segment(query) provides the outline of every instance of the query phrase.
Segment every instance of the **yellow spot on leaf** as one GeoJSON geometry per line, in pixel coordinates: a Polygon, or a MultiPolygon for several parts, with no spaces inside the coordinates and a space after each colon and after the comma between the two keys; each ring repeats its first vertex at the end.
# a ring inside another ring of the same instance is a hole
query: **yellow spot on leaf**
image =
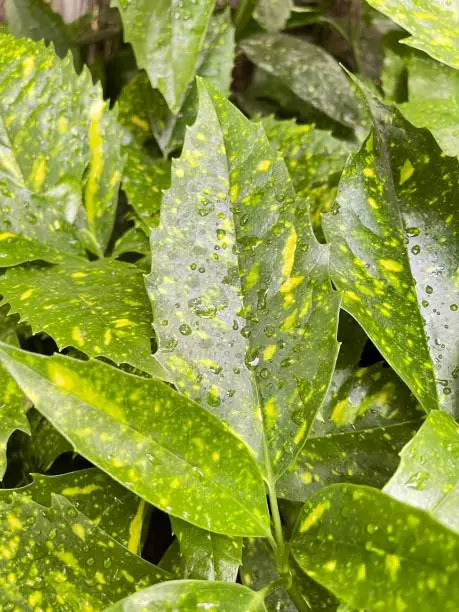
{"type": "Polygon", "coordinates": [[[336,568],[336,560],[330,560],[324,564],[324,569],[327,569],[325,570],[333,572],[336,568]]]}
{"type": "Polygon", "coordinates": [[[72,530],[80,539],[84,541],[85,540],[86,532],[84,527],[80,523],[76,523],[72,525],[72,530]]]}
{"type": "Polygon", "coordinates": [[[21,529],[23,525],[20,519],[13,514],[8,514],[7,520],[9,528],[12,530],[19,530],[21,529]]]}
{"type": "Polygon", "coordinates": [[[287,332],[293,330],[295,326],[297,315],[297,309],[295,309],[289,316],[285,318],[281,326],[280,327],[281,331],[287,332]]]}
{"type": "Polygon", "coordinates": [[[6,240],[10,238],[15,237],[15,234],[14,234],[10,232],[2,232],[4,233],[0,233],[0,241],[6,240]]]}
{"type": "Polygon", "coordinates": [[[91,484],[84,487],[69,487],[65,488],[61,491],[62,495],[69,497],[76,496],[85,495],[89,495],[96,491],[102,488],[100,485],[91,484]]]}
{"type": "Polygon", "coordinates": [[[32,294],[34,290],[32,289],[34,288],[30,288],[28,289],[20,295],[20,300],[22,300],[23,301],[28,299],[32,294]]]}
{"type": "Polygon", "coordinates": [[[286,278],[290,277],[293,268],[296,248],[297,244],[297,234],[295,229],[292,225],[289,236],[286,241],[282,254],[283,265],[282,266],[282,275],[286,278]]]}
{"type": "Polygon", "coordinates": [[[72,338],[79,346],[83,346],[85,342],[84,338],[79,327],[78,328],[77,326],[72,328],[72,338]]]}
{"type": "Polygon", "coordinates": [[[34,69],[35,65],[35,58],[31,56],[25,58],[22,63],[23,69],[23,74],[24,78],[26,78],[31,75],[34,69]]]}
{"type": "Polygon", "coordinates": [[[263,358],[266,362],[267,361],[271,360],[274,356],[276,352],[277,348],[277,344],[269,344],[264,350],[263,354],[263,358]]]}
{"type": "Polygon", "coordinates": [[[272,163],[271,160],[262,160],[257,167],[257,171],[260,172],[267,172],[270,168],[272,163]]]}
{"type": "Polygon", "coordinates": [[[415,171],[414,167],[409,159],[406,159],[400,171],[400,177],[399,184],[402,185],[411,178],[411,177],[415,171]]]}
{"type": "Polygon", "coordinates": [[[306,518],[302,523],[300,527],[300,533],[303,533],[307,531],[317,523],[330,506],[330,501],[326,501],[320,503],[310,512],[306,518]]]}
{"type": "Polygon", "coordinates": [[[373,169],[369,167],[367,167],[363,169],[363,172],[364,176],[372,178],[373,177],[375,177],[375,173],[373,169]]]}
{"type": "Polygon", "coordinates": [[[102,573],[98,571],[96,571],[95,574],[96,581],[100,584],[104,585],[107,584],[105,579],[102,573]]]}
{"type": "Polygon", "coordinates": [[[128,319],[118,319],[114,321],[115,327],[116,328],[122,328],[128,326],[132,326],[133,324],[133,322],[128,319]]]}
{"type": "Polygon", "coordinates": [[[401,264],[398,262],[394,260],[390,259],[380,259],[379,262],[380,266],[385,270],[396,273],[401,272],[403,268],[401,264]]]}
{"type": "Polygon", "coordinates": [[[138,554],[140,550],[140,543],[144,517],[145,511],[145,501],[140,499],[137,509],[136,513],[129,526],[129,531],[128,550],[134,554],[138,554]]]}
{"type": "Polygon", "coordinates": [[[304,276],[295,276],[289,278],[283,282],[280,288],[280,292],[284,294],[289,293],[297,287],[303,282],[304,278],[304,276]]]}
{"type": "Polygon", "coordinates": [[[103,100],[96,100],[91,105],[89,109],[89,116],[90,120],[89,131],[89,146],[91,156],[88,171],[88,177],[85,192],[85,202],[88,220],[90,225],[93,227],[97,216],[97,193],[103,170],[104,165],[103,148],[103,140],[101,124],[104,108],[104,104],[103,100]]]}
{"type": "Polygon", "coordinates": [[[246,281],[245,287],[246,291],[250,291],[254,286],[256,286],[259,281],[260,277],[260,262],[256,262],[251,268],[247,276],[246,281]]]}
{"type": "Polygon", "coordinates": [[[351,291],[346,291],[345,294],[345,296],[353,301],[357,301],[357,302],[361,301],[361,298],[355,292],[351,291]]]}
{"type": "Polygon", "coordinates": [[[87,273],[79,271],[78,271],[71,274],[71,277],[76,278],[82,278],[87,276],[87,273]]]}
{"type": "Polygon", "coordinates": [[[359,565],[357,573],[357,581],[364,581],[366,578],[366,567],[364,564],[360,564],[362,565],[359,565]]]}
{"type": "Polygon", "coordinates": [[[305,421],[301,426],[294,438],[294,444],[298,446],[304,438],[307,430],[307,424],[305,421]]]}
{"type": "Polygon", "coordinates": [[[64,134],[67,132],[69,124],[67,119],[64,117],[60,117],[58,120],[57,124],[58,130],[60,134],[64,134]]]}
{"type": "Polygon", "coordinates": [[[110,329],[107,329],[104,333],[104,343],[105,345],[109,345],[112,339],[112,334],[110,329]]]}
{"type": "Polygon", "coordinates": [[[374,209],[378,209],[379,207],[379,206],[374,198],[370,197],[369,196],[368,201],[369,205],[374,209]]]}
{"type": "Polygon", "coordinates": [[[220,453],[218,451],[214,451],[211,456],[213,461],[218,462],[220,458],[220,453]]]}
{"type": "Polygon", "coordinates": [[[147,133],[150,132],[150,125],[148,122],[137,115],[133,115],[131,118],[131,122],[138,127],[147,133]]]}
{"type": "Polygon", "coordinates": [[[385,566],[390,576],[391,580],[396,581],[398,571],[400,567],[400,556],[392,554],[388,554],[385,558],[385,566]]]}
{"type": "Polygon", "coordinates": [[[176,168],[175,171],[175,175],[180,178],[183,178],[185,173],[184,172],[183,168],[176,168]]]}
{"type": "Polygon", "coordinates": [[[231,186],[230,193],[231,202],[233,202],[233,203],[237,200],[239,193],[239,186],[236,184],[235,184],[231,186]]]}
{"type": "Polygon", "coordinates": [[[28,603],[29,603],[31,607],[35,607],[39,605],[42,601],[42,593],[39,591],[33,591],[28,597],[28,603]]]}
{"type": "Polygon", "coordinates": [[[311,472],[305,472],[300,474],[300,478],[302,481],[302,482],[306,484],[306,485],[311,483],[313,478],[311,472]]]}

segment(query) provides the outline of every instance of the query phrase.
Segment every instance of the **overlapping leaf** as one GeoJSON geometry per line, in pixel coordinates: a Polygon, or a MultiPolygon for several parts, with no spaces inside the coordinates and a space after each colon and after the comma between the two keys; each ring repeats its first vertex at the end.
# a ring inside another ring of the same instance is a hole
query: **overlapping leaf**
{"type": "Polygon", "coordinates": [[[158,359],[170,373],[179,389],[228,422],[254,450],[260,463],[266,466],[265,443],[268,448],[275,471],[282,471],[304,442],[307,432],[328,388],[337,351],[336,332],[339,298],[328,282],[328,250],[316,242],[311,229],[307,209],[295,205],[294,194],[284,162],[274,154],[262,128],[248,121],[216,91],[201,85],[198,119],[188,133],[181,158],[174,163],[171,189],[164,196],[160,229],[152,233],[153,270],[146,283],[153,303],[155,329],[159,340],[158,359]]]}
{"type": "Polygon", "coordinates": [[[432,411],[418,433],[401,452],[401,461],[398,470],[384,488],[386,493],[401,501],[429,512],[441,523],[459,533],[459,429],[457,424],[450,416],[438,411],[432,411]]]}
{"type": "Polygon", "coordinates": [[[356,102],[350,86],[337,62],[323,49],[304,40],[284,34],[264,34],[244,39],[241,43],[241,49],[248,56],[250,60],[265,71],[277,77],[293,91],[298,97],[312,105],[316,109],[334,120],[347,126],[354,126],[358,119],[358,112],[356,102]]]}
{"type": "Polygon", "coordinates": [[[119,181],[121,177],[120,135],[115,119],[102,98],[100,85],[92,85],[88,70],[79,77],[75,76],[71,56],[61,61],[50,47],[25,39],[16,39],[7,35],[0,35],[0,204],[0,255],[3,267],[35,259],[58,262],[63,254],[84,255],[86,247],[101,254],[108,242],[113,226],[119,181]]]}
{"type": "Polygon", "coordinates": [[[456,611],[459,594],[459,536],[445,528],[427,514],[395,500],[375,489],[346,484],[332,486],[321,491],[305,504],[297,523],[296,532],[292,541],[292,552],[303,570],[334,593],[341,601],[357,608],[393,610],[406,610],[417,609],[427,612],[437,610],[456,611]]]}
{"type": "Polygon", "coordinates": [[[112,538],[116,540],[131,552],[139,554],[143,526],[147,511],[147,506],[145,502],[113,480],[103,472],[95,468],[54,476],[49,476],[38,474],[33,474],[33,482],[21,488],[13,489],[0,489],[0,502],[4,504],[15,500],[18,495],[29,497],[43,506],[51,506],[52,495],[63,495],[80,512],[97,525],[112,538]]]}
{"type": "Polygon", "coordinates": [[[258,0],[253,15],[257,22],[265,29],[270,32],[275,32],[283,29],[284,28],[292,10],[293,4],[292,0],[258,0]]]}
{"type": "Polygon", "coordinates": [[[207,28],[214,6],[214,0],[162,0],[158,3],[151,4],[150,0],[138,0],[134,2],[127,0],[112,0],[112,5],[118,7],[121,13],[126,41],[132,43],[139,67],[146,69],[152,85],[161,92],[172,112],[176,112],[180,109],[188,86],[195,76],[200,49],[203,45],[207,28]]]}
{"type": "Polygon", "coordinates": [[[373,114],[374,128],[359,152],[347,164],[342,177],[334,210],[323,218],[324,232],[331,245],[333,277],[338,287],[344,289],[344,307],[358,320],[389,363],[407,384],[426,410],[439,406],[452,413],[455,409],[455,349],[451,330],[455,328],[458,312],[455,280],[457,261],[454,247],[457,243],[458,224],[454,203],[459,193],[459,165],[457,159],[445,158],[429,133],[414,128],[401,118],[398,112],[387,108],[374,98],[368,99],[373,114]]]}
{"type": "Polygon", "coordinates": [[[136,590],[169,578],[168,574],[133,554],[113,539],[61,496],[53,496],[51,507],[41,506],[29,497],[18,495],[9,503],[0,502],[0,545],[2,552],[0,559],[0,579],[2,586],[0,593],[0,606],[6,609],[12,606],[27,610],[48,609],[85,610],[102,610],[108,605],[136,590]]]}
{"type": "Polygon", "coordinates": [[[172,581],[158,585],[154,588],[145,589],[108,608],[106,612],[133,612],[137,610],[145,610],[155,612],[163,612],[167,610],[182,612],[201,609],[212,610],[230,610],[234,612],[261,612],[266,611],[263,601],[262,593],[253,591],[241,585],[222,582],[211,582],[195,580],[182,580],[180,581],[172,581]]]}
{"type": "Polygon", "coordinates": [[[195,403],[174,391],[170,386],[157,380],[137,378],[97,361],[85,362],[57,355],[52,357],[37,356],[2,344],[1,353],[2,361],[38,410],[72,443],[76,450],[140,497],[173,515],[206,529],[230,535],[250,535],[265,536],[270,532],[264,488],[258,471],[248,450],[214,417],[195,403]]]}
{"type": "Polygon", "coordinates": [[[226,536],[205,531],[180,519],[172,518],[171,522],[173,531],[179,543],[180,555],[183,562],[183,578],[190,578],[216,581],[235,582],[237,578],[239,567],[242,561],[242,538],[230,538],[226,536]]]}
{"type": "Polygon", "coordinates": [[[456,3],[450,0],[368,0],[369,4],[389,17],[413,35],[402,42],[427,53],[437,60],[458,69],[459,65],[459,15],[456,3]]]}
{"type": "Polygon", "coordinates": [[[0,277],[0,292],[3,296],[3,300],[11,305],[11,311],[17,313],[32,326],[33,332],[44,331],[53,337],[60,348],[73,346],[90,356],[104,355],[118,364],[128,363],[140,369],[161,377],[162,369],[151,354],[150,337],[152,333],[150,308],[141,273],[137,268],[131,265],[107,259],[93,262],[70,260],[63,261],[61,265],[50,267],[17,267],[9,269],[6,274],[0,277]]]}

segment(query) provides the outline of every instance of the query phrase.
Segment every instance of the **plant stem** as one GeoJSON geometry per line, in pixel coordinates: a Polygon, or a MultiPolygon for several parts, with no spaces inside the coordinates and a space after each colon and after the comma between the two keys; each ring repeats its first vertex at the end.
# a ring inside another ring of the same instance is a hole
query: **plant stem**
{"type": "Polygon", "coordinates": [[[269,474],[268,489],[268,493],[272,517],[275,546],[274,552],[275,552],[278,570],[281,575],[285,575],[289,571],[286,556],[286,551],[281,520],[277,498],[274,481],[271,474],[269,474]]]}

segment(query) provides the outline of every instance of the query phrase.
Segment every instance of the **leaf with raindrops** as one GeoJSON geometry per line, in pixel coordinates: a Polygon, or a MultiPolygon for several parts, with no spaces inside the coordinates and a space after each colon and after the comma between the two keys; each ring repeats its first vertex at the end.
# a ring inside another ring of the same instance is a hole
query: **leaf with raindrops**
{"type": "Polygon", "coordinates": [[[201,82],[199,86],[200,103],[197,121],[188,132],[181,158],[173,162],[171,188],[164,196],[159,229],[151,233],[153,270],[146,281],[153,307],[155,329],[159,343],[157,357],[181,392],[197,401],[232,427],[252,449],[266,474],[282,472],[303,445],[315,414],[320,407],[329,385],[337,353],[336,329],[340,295],[332,289],[328,273],[328,248],[316,242],[312,232],[308,209],[301,201],[297,202],[284,161],[274,153],[262,127],[252,123],[214,89],[201,82]]]}
{"type": "Polygon", "coordinates": [[[426,411],[439,407],[453,414],[457,409],[456,399],[457,355],[453,330],[457,328],[457,255],[453,246],[457,243],[459,225],[454,203],[459,194],[459,163],[457,159],[445,157],[429,132],[414,128],[401,117],[397,110],[384,106],[373,94],[366,93],[366,100],[373,119],[373,127],[358,153],[352,156],[343,172],[334,209],[322,219],[325,236],[330,243],[332,277],[337,286],[344,291],[343,307],[360,323],[387,361],[406,383],[426,411]]]}
{"type": "Polygon", "coordinates": [[[36,355],[1,344],[0,360],[38,410],[69,440],[78,452],[146,501],[197,526],[227,535],[242,536],[269,536],[269,518],[261,476],[248,449],[212,415],[162,381],[138,378],[98,361],[83,361],[58,355],[48,357],[36,355]]]}
{"type": "Polygon", "coordinates": [[[373,488],[340,483],[321,490],[305,504],[298,519],[291,545],[293,555],[303,571],[332,592],[343,602],[357,608],[395,610],[409,610],[417,608],[426,612],[436,610],[453,611],[457,609],[459,586],[457,579],[459,568],[459,536],[441,525],[428,514],[398,501],[373,488]]]}

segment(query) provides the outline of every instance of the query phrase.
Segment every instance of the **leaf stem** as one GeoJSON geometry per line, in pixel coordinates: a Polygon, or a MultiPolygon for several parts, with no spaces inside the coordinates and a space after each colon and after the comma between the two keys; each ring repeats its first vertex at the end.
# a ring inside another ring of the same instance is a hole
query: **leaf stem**
{"type": "Polygon", "coordinates": [[[287,574],[289,571],[286,555],[286,550],[281,520],[277,498],[274,479],[270,472],[268,480],[268,493],[271,511],[273,526],[273,531],[275,546],[274,551],[276,558],[278,570],[281,576],[287,574]]]}
{"type": "Polygon", "coordinates": [[[234,24],[238,30],[242,30],[246,26],[250,19],[253,10],[255,6],[256,0],[240,0],[234,16],[234,24]]]}

